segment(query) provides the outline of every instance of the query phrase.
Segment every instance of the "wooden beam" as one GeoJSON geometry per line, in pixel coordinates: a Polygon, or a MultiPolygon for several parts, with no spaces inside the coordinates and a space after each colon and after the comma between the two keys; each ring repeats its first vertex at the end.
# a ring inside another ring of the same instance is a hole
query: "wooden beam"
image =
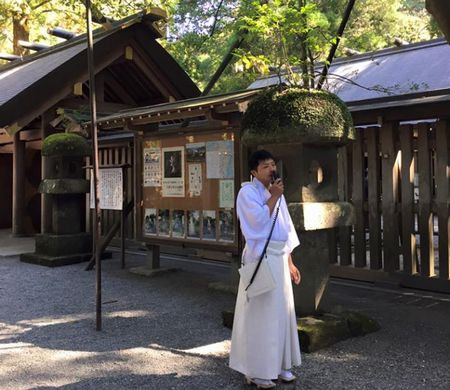
{"type": "Polygon", "coordinates": [[[133,61],[136,65],[143,73],[145,77],[149,79],[161,93],[164,96],[169,100],[169,96],[173,96],[173,95],[167,86],[167,82],[165,82],[164,77],[160,75],[155,74],[158,73],[156,67],[148,64],[148,59],[145,59],[140,55],[136,52],[134,56],[133,61]]]}
{"type": "Polygon", "coordinates": [[[4,145],[0,145],[0,154],[10,154],[14,153],[14,148],[12,143],[10,144],[4,145]]]}
{"type": "Polygon", "coordinates": [[[97,104],[99,103],[104,102],[105,98],[105,79],[104,75],[106,70],[102,70],[104,71],[98,73],[95,77],[96,100],[97,104]]]}
{"type": "Polygon", "coordinates": [[[73,89],[73,94],[76,96],[83,96],[83,83],[79,82],[78,82],[74,84],[73,89]]]}
{"type": "Polygon", "coordinates": [[[12,232],[13,236],[20,236],[25,234],[25,227],[24,223],[25,211],[25,179],[24,181],[25,173],[25,142],[20,139],[20,133],[16,133],[14,137],[13,172],[13,204],[12,227],[12,232]]]}
{"type": "MultiPolygon", "coordinates": [[[[82,110],[89,110],[89,101],[87,100],[68,98],[61,101],[57,103],[57,108],[67,109],[82,110]]],[[[122,104],[118,103],[104,102],[99,102],[97,105],[97,110],[100,112],[114,112],[127,109],[134,108],[135,105],[122,104]]]]}
{"type": "Polygon", "coordinates": [[[125,51],[125,59],[129,60],[133,60],[134,52],[132,47],[130,46],[126,46],[125,51]]]}
{"type": "Polygon", "coordinates": [[[125,104],[133,106],[137,106],[136,102],[131,96],[125,88],[119,83],[111,72],[110,70],[106,70],[105,73],[105,83],[109,85],[108,86],[112,88],[125,104]]]}
{"type": "Polygon", "coordinates": [[[42,134],[41,129],[24,129],[20,131],[20,140],[23,141],[29,142],[30,141],[41,140],[41,138],[42,134]]]}
{"type": "Polygon", "coordinates": [[[12,136],[11,138],[7,133],[0,133],[0,145],[3,144],[12,144],[13,140],[12,136]]]}

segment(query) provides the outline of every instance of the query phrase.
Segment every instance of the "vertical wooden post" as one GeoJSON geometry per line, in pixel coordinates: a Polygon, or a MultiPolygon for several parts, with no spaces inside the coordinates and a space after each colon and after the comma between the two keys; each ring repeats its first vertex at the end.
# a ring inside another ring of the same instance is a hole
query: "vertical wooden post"
{"type": "Polygon", "coordinates": [[[136,132],[134,136],[133,151],[133,161],[132,161],[134,181],[134,192],[135,206],[133,212],[133,223],[134,237],[142,236],[142,223],[143,219],[142,206],[142,181],[143,173],[142,175],[143,166],[142,155],[143,145],[142,134],[136,134],[136,132]]]}
{"type": "Polygon", "coordinates": [[[96,330],[100,331],[102,327],[101,294],[101,261],[100,256],[101,250],[100,245],[101,219],[99,203],[99,169],[98,152],[97,129],[97,112],[96,105],[95,82],[93,47],[93,37],[91,25],[91,0],[86,0],[87,45],[87,55],[88,63],[89,83],[91,122],[91,132],[93,156],[93,171],[95,207],[94,214],[95,215],[93,229],[95,256],[96,278],[96,330]]]}
{"type": "Polygon", "coordinates": [[[365,267],[367,262],[366,255],[365,232],[364,203],[364,146],[363,129],[356,129],[356,138],[353,145],[353,193],[352,198],[355,209],[354,241],[355,251],[355,267],[365,267]]]}
{"type": "Polygon", "coordinates": [[[437,123],[436,134],[436,195],[439,235],[439,278],[448,280],[450,277],[450,218],[449,213],[450,191],[450,121],[441,121],[437,123]]]}
{"type": "Polygon", "coordinates": [[[19,131],[14,134],[13,143],[13,201],[12,224],[12,232],[13,236],[20,236],[25,234],[24,219],[25,185],[24,187],[25,167],[25,142],[20,139],[20,133],[19,131]]]}
{"type": "Polygon", "coordinates": [[[147,253],[147,264],[151,267],[148,267],[152,270],[155,270],[160,268],[160,247],[159,245],[155,245],[147,244],[146,246],[149,251],[151,251],[151,253],[147,253]]]}
{"type": "Polygon", "coordinates": [[[384,270],[387,272],[393,272],[399,269],[399,252],[398,248],[399,238],[397,212],[398,178],[397,151],[395,145],[395,134],[397,131],[398,123],[389,122],[382,125],[380,136],[381,142],[382,166],[382,204],[383,226],[384,258],[384,270]]]}
{"type": "Polygon", "coordinates": [[[427,277],[434,276],[434,258],[433,235],[433,217],[431,205],[432,198],[431,187],[431,176],[430,136],[430,124],[419,124],[418,129],[418,164],[419,186],[419,222],[420,244],[420,270],[422,275],[427,277]]]}
{"type": "Polygon", "coordinates": [[[401,203],[402,225],[402,247],[404,271],[407,275],[411,275],[417,273],[418,269],[418,263],[415,230],[414,205],[414,165],[413,142],[413,127],[409,125],[402,125],[399,130],[400,138],[401,160],[401,203]]]}
{"type": "MultiPolygon", "coordinates": [[[[351,176],[350,177],[351,153],[349,157],[351,146],[344,146],[339,148],[338,169],[338,196],[340,201],[350,201],[351,195],[351,190],[350,186],[351,176]]],[[[347,265],[351,264],[351,225],[337,228],[339,247],[339,253],[340,265],[347,265]]]]}
{"type": "Polygon", "coordinates": [[[122,186],[123,196],[122,209],[120,214],[121,222],[120,228],[121,232],[120,234],[121,240],[121,268],[124,269],[125,267],[125,206],[127,202],[126,197],[127,192],[126,187],[127,168],[126,167],[122,167],[122,186]]]}
{"type": "Polygon", "coordinates": [[[380,168],[379,145],[379,127],[371,127],[366,129],[368,162],[368,204],[370,240],[370,269],[378,270],[382,268],[382,250],[381,227],[380,196],[380,168]]]}

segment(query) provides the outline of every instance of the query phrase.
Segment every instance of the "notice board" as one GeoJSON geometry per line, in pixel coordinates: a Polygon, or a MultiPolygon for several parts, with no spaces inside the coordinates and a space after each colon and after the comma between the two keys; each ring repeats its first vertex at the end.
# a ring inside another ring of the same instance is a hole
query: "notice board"
{"type": "Polygon", "coordinates": [[[233,132],[216,131],[186,135],[154,136],[147,135],[142,138],[141,168],[142,173],[141,190],[141,238],[145,241],[176,241],[198,247],[208,246],[237,247],[238,232],[235,205],[237,161],[235,136],[233,132]]]}
{"type": "MultiPolygon", "coordinates": [[[[103,210],[123,210],[123,168],[100,168],[98,180],[99,182],[99,207],[103,210]]],[[[90,207],[91,209],[95,208],[94,193],[94,186],[93,173],[91,169],[90,192],[90,207]]]]}

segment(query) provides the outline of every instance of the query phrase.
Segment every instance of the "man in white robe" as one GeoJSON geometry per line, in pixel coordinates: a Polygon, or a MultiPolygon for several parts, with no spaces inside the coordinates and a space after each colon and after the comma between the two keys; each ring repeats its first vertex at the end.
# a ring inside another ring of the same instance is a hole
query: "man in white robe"
{"type": "Polygon", "coordinates": [[[298,284],[301,278],[299,271],[292,261],[291,251],[300,244],[283,195],[284,188],[280,178],[273,182],[273,174],[277,171],[273,156],[268,151],[260,150],[252,155],[249,162],[250,170],[253,177],[252,182],[244,183],[237,197],[237,213],[240,220],[241,229],[246,241],[242,257],[243,264],[259,261],[271,229],[278,205],[279,211],[267,252],[267,257],[276,282],[276,289],[248,299],[244,283],[240,280],[234,318],[230,356],[230,367],[245,375],[246,382],[256,384],[258,388],[270,388],[276,386],[272,379],[279,379],[288,382],[296,379],[290,369],[301,364],[301,358],[291,280],[298,284]]]}

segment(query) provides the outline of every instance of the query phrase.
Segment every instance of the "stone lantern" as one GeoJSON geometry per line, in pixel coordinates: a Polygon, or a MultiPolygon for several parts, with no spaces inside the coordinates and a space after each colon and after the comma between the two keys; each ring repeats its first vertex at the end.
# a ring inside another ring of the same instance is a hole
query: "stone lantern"
{"type": "Polygon", "coordinates": [[[330,229],[341,226],[347,226],[353,224],[353,209],[350,203],[338,200],[338,148],[354,137],[352,119],[344,103],[334,95],[321,91],[309,91],[296,88],[282,89],[265,90],[250,103],[244,116],[242,126],[243,130],[242,141],[251,149],[263,148],[269,151],[279,160],[285,187],[285,195],[292,218],[300,239],[300,246],[294,251],[293,259],[303,275],[300,286],[294,286],[296,309],[298,315],[309,315],[324,310],[329,310],[328,282],[329,278],[329,239],[330,229]]]}
{"type": "Polygon", "coordinates": [[[89,259],[92,255],[92,235],[83,231],[82,227],[83,215],[85,211],[85,194],[89,192],[89,181],[84,179],[83,162],[83,157],[91,154],[90,146],[87,140],[78,135],[70,133],[52,134],[43,141],[42,154],[49,164],[48,175],[41,183],[39,187],[39,192],[51,195],[52,213],[52,225],[50,233],[36,235],[36,252],[22,255],[21,261],[45,265],[53,267],[81,262],[89,259]]]}

